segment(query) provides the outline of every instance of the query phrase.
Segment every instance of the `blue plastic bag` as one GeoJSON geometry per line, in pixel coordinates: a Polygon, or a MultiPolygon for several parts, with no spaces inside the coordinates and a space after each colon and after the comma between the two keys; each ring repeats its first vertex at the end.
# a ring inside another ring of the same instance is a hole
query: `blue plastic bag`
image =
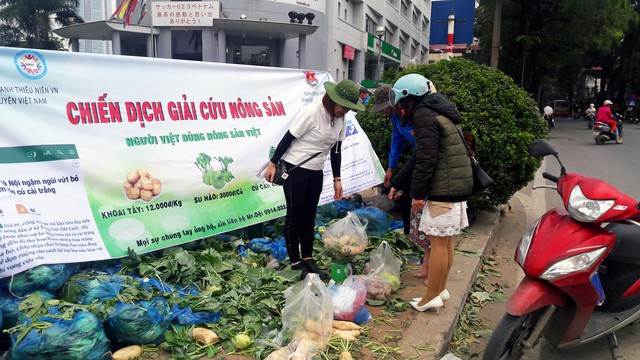
{"type": "Polygon", "coordinates": [[[399,229],[404,227],[404,222],[402,221],[393,221],[389,223],[389,227],[392,231],[393,230],[399,229]]]}
{"type": "Polygon", "coordinates": [[[255,253],[260,254],[269,253],[271,249],[272,240],[271,239],[263,238],[253,238],[249,243],[248,245],[249,249],[253,251],[255,253]]]}
{"type": "Polygon", "coordinates": [[[74,272],[74,265],[60,264],[58,265],[41,265],[9,277],[0,280],[0,289],[9,291],[13,295],[21,297],[38,290],[44,290],[54,294],[63,286],[74,272]]]}
{"type": "MultiPolygon", "coordinates": [[[[14,297],[8,294],[3,294],[0,298],[0,309],[2,314],[4,329],[7,329],[16,326],[26,320],[26,314],[19,309],[20,303],[26,298],[20,298],[14,297]]],[[[45,291],[37,291],[32,294],[30,294],[26,297],[32,296],[34,294],[39,294],[42,302],[54,299],[53,295],[45,291]]]]}
{"type": "Polygon", "coordinates": [[[389,232],[389,224],[392,219],[391,215],[375,207],[368,207],[354,210],[353,213],[357,214],[360,220],[367,223],[366,232],[368,236],[383,236],[389,232]]]}
{"type": "Polygon", "coordinates": [[[96,275],[95,277],[76,281],[72,279],[64,286],[62,293],[63,300],[78,304],[88,305],[95,302],[102,303],[106,300],[114,298],[119,294],[122,287],[125,283],[125,278],[115,275],[96,275]]]}
{"type": "Polygon", "coordinates": [[[15,332],[12,337],[11,359],[16,360],[106,360],[111,359],[111,353],[110,342],[105,335],[102,323],[91,313],[84,310],[75,314],[71,320],[65,320],[47,317],[41,317],[36,321],[52,323],[49,327],[43,330],[32,329],[18,342],[19,332],[15,332]]]}
{"type": "Polygon", "coordinates": [[[273,242],[270,251],[270,256],[280,261],[283,261],[288,255],[285,239],[282,237],[273,242]]]}
{"type": "Polygon", "coordinates": [[[181,325],[195,325],[205,323],[217,323],[222,315],[222,312],[192,312],[190,305],[184,308],[180,308],[176,303],[171,308],[172,315],[171,320],[172,322],[177,323],[181,325]]]}
{"type": "Polygon", "coordinates": [[[135,304],[127,304],[118,302],[108,316],[105,322],[105,329],[107,336],[111,341],[120,345],[139,344],[137,345],[150,344],[159,344],[164,338],[164,333],[170,325],[171,317],[171,312],[167,302],[162,298],[156,297],[148,301],[140,301],[135,304]]]}

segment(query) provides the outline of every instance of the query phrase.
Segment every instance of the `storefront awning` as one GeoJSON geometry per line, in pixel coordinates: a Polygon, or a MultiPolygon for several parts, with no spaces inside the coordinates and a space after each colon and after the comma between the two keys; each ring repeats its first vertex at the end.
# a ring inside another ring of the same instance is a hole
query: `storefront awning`
{"type": "MultiPolygon", "coordinates": [[[[152,30],[149,26],[145,26],[129,25],[125,27],[121,22],[106,20],[103,20],[67,26],[54,30],[55,34],[64,38],[70,39],[74,38],[88,40],[112,40],[112,32],[119,32],[122,40],[138,39],[142,36],[146,36],[150,35],[152,30]]],[[[154,27],[153,32],[154,36],[159,34],[159,30],[154,27]]]]}

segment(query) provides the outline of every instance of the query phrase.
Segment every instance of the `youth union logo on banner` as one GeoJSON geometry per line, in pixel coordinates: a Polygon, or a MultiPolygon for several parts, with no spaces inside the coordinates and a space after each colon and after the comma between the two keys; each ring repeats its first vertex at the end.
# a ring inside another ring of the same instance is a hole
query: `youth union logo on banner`
{"type": "Polygon", "coordinates": [[[46,74],[47,68],[46,63],[43,56],[36,51],[32,50],[25,50],[20,52],[15,56],[14,61],[17,68],[20,73],[26,78],[35,80],[41,78],[46,74]]]}

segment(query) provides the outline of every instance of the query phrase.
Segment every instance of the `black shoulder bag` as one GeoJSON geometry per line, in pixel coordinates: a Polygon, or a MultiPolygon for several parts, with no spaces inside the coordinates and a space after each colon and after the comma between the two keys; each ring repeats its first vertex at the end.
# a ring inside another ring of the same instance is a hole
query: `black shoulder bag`
{"type": "Polygon", "coordinates": [[[485,190],[490,187],[494,184],[494,180],[487,174],[483,168],[482,164],[477,160],[473,154],[462,133],[459,127],[457,125],[455,126],[466,148],[469,157],[470,157],[473,175],[473,188],[472,195],[475,195],[485,190]]]}
{"type": "Polygon", "coordinates": [[[312,159],[323,152],[318,152],[313,154],[309,157],[300,163],[294,166],[289,169],[286,168],[285,162],[281,159],[276,166],[276,172],[272,183],[276,185],[284,185],[285,182],[289,175],[289,173],[312,159]]]}

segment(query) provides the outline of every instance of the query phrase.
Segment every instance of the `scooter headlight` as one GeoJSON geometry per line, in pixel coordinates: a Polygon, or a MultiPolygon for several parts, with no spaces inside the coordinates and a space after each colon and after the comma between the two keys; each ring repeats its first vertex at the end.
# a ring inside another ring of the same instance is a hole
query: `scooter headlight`
{"type": "Polygon", "coordinates": [[[536,229],[537,229],[540,219],[539,219],[526,230],[521,239],[517,249],[517,261],[521,267],[524,267],[525,260],[527,255],[536,229]]]}
{"type": "Polygon", "coordinates": [[[592,266],[601,256],[606,251],[606,246],[598,249],[576,255],[558,262],[549,267],[539,278],[550,281],[568,274],[586,269],[592,266]]]}
{"type": "Polygon", "coordinates": [[[614,200],[593,200],[586,197],[581,190],[580,186],[576,185],[571,191],[568,202],[567,209],[571,216],[580,221],[585,222],[592,222],[596,220],[613,206],[615,202],[614,200]]]}

